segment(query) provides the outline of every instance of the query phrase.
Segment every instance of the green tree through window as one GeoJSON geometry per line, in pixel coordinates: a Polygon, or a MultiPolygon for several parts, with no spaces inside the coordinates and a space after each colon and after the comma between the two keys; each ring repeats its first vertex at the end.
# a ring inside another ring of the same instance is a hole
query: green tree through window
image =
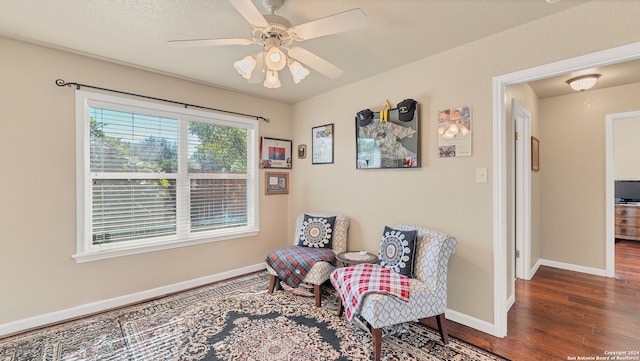
{"type": "Polygon", "coordinates": [[[189,122],[189,133],[197,137],[198,141],[196,147],[196,149],[191,158],[195,163],[191,163],[194,167],[193,171],[200,171],[204,172],[217,171],[245,172],[247,169],[247,131],[246,129],[203,123],[189,122]]]}
{"type": "MultiPolygon", "coordinates": [[[[87,138],[79,143],[84,143],[89,154],[83,156],[86,181],[79,184],[83,189],[81,203],[85,208],[85,212],[78,212],[84,234],[80,235],[78,256],[93,252],[108,253],[100,245],[124,249],[131,247],[137,253],[148,243],[156,249],[158,244],[190,243],[205,237],[225,238],[257,231],[255,202],[257,197],[256,166],[249,163],[256,146],[252,140],[257,132],[256,122],[236,118],[220,120],[197,114],[200,121],[186,120],[192,118],[189,110],[170,109],[155,104],[125,100],[115,106],[111,97],[106,103],[96,100],[88,101],[88,110],[77,113],[90,115],[81,121],[87,138]]],[[[96,94],[85,93],[92,97],[101,98],[96,94]]]]}

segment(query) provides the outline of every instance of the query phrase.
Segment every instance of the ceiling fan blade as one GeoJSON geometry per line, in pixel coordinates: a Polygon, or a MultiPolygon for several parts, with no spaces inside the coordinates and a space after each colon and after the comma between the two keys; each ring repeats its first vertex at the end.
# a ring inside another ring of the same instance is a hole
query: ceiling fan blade
{"type": "Polygon", "coordinates": [[[234,8],[252,25],[260,27],[265,27],[269,25],[267,21],[256,7],[251,0],[228,0],[234,8]]]}
{"type": "Polygon", "coordinates": [[[202,39],[180,40],[176,40],[168,41],[168,44],[175,47],[201,47],[214,46],[237,45],[247,45],[255,43],[252,40],[244,38],[225,38],[221,39],[202,39]]]}
{"type": "Polygon", "coordinates": [[[303,24],[295,26],[290,29],[298,37],[303,40],[315,38],[332,34],[358,29],[366,26],[368,22],[367,17],[361,9],[357,8],[319,19],[303,24]]]}
{"type": "Polygon", "coordinates": [[[288,55],[293,58],[310,67],[322,74],[332,79],[335,79],[343,74],[343,70],[314,54],[302,48],[298,47],[293,47],[288,50],[288,55]]]}

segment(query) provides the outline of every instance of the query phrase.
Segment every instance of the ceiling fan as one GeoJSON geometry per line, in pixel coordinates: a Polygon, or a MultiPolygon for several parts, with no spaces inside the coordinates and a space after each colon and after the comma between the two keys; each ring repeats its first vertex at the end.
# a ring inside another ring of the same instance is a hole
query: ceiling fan
{"type": "Polygon", "coordinates": [[[224,38],[177,40],[169,41],[170,45],[180,47],[197,47],[262,44],[262,50],[235,62],[234,67],[241,75],[251,83],[257,83],[263,81],[263,85],[268,88],[277,88],[281,86],[278,76],[278,72],[288,65],[293,78],[296,85],[310,73],[303,64],[330,78],[336,78],[343,74],[341,69],[322,58],[309,51],[297,46],[290,46],[293,42],[297,42],[361,28],[367,26],[367,17],[361,9],[357,8],[295,26],[282,16],[275,15],[276,11],[282,6],[283,0],[263,0],[263,4],[270,14],[263,15],[251,0],[228,0],[231,4],[251,25],[251,38],[224,38]]]}

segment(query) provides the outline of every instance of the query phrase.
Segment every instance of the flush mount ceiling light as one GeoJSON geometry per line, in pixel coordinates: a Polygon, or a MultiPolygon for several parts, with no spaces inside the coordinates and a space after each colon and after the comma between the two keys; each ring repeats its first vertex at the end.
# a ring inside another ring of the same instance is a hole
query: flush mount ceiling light
{"type": "Polygon", "coordinates": [[[251,39],[245,38],[176,40],[168,41],[170,45],[182,47],[195,47],[256,44],[262,46],[262,51],[245,57],[237,61],[233,65],[240,75],[251,83],[263,82],[264,86],[268,88],[279,88],[281,84],[277,73],[287,65],[296,85],[310,73],[305,65],[332,79],[339,77],[343,73],[341,69],[316,55],[300,47],[289,45],[295,42],[362,28],[367,25],[367,18],[361,9],[353,9],[296,26],[292,26],[286,18],[273,14],[282,6],[283,0],[263,0],[263,5],[271,13],[263,16],[251,0],[228,0],[231,4],[251,25],[251,39]]]}
{"type": "Polygon", "coordinates": [[[573,89],[577,91],[583,91],[589,89],[595,85],[597,80],[602,75],[598,74],[589,74],[572,78],[566,81],[569,86],[573,89]]]}

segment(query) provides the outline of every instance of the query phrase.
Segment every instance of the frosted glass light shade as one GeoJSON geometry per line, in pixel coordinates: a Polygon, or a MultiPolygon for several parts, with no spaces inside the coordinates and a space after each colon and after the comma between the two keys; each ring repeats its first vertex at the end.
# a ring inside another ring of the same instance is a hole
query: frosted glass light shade
{"type": "Polygon", "coordinates": [[[275,46],[268,50],[267,55],[265,58],[265,62],[269,69],[277,71],[282,70],[285,66],[287,62],[287,58],[286,57],[279,48],[275,46]]]}
{"type": "Polygon", "coordinates": [[[278,88],[282,85],[279,79],[277,71],[272,70],[268,70],[266,74],[265,80],[263,84],[266,88],[270,88],[273,89],[278,88]]]}
{"type": "Polygon", "coordinates": [[[234,62],[234,67],[238,72],[242,76],[246,79],[250,78],[252,73],[256,66],[256,60],[253,55],[249,55],[244,58],[238,61],[234,62]]]}
{"type": "Polygon", "coordinates": [[[567,82],[571,88],[577,91],[583,91],[589,89],[595,85],[597,80],[600,76],[600,74],[591,74],[577,77],[567,80],[567,82]]]}
{"type": "Polygon", "coordinates": [[[309,70],[305,68],[297,61],[294,61],[289,64],[289,69],[295,83],[296,84],[297,84],[307,76],[310,74],[309,70]]]}

